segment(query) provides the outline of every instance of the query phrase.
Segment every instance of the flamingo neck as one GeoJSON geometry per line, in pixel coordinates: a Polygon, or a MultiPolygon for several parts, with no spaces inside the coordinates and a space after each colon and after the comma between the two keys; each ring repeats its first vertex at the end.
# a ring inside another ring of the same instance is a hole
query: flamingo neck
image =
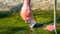
{"type": "Polygon", "coordinates": [[[30,5],[30,0],[24,0],[24,1],[23,5],[28,6],[30,5]]]}

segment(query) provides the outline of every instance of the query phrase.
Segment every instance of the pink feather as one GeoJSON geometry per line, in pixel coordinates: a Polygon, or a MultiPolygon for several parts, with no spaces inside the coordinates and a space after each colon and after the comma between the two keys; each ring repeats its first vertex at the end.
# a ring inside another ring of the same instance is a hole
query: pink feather
{"type": "Polygon", "coordinates": [[[55,29],[54,26],[55,25],[47,25],[45,29],[44,27],[45,30],[53,31],[55,29]]]}

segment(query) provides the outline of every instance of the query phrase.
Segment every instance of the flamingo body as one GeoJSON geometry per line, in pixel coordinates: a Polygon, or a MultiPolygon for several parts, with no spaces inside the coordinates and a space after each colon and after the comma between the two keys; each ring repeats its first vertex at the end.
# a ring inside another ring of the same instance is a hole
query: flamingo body
{"type": "Polygon", "coordinates": [[[46,30],[53,31],[55,29],[54,26],[55,25],[47,25],[45,29],[46,30]]]}
{"type": "Polygon", "coordinates": [[[20,13],[21,17],[24,21],[28,23],[31,28],[36,24],[34,19],[33,16],[32,12],[31,11],[30,4],[30,0],[24,0],[24,2],[20,13]]]}
{"type": "Polygon", "coordinates": [[[23,7],[20,14],[23,20],[33,19],[33,15],[30,9],[26,7],[24,10],[23,7]]]}

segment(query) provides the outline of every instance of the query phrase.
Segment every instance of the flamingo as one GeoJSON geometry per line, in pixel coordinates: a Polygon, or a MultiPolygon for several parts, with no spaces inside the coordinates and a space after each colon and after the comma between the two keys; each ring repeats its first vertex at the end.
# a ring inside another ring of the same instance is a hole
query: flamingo
{"type": "Polygon", "coordinates": [[[55,25],[47,25],[45,29],[44,27],[45,30],[53,31],[55,29],[54,26],[55,25]]]}
{"type": "Polygon", "coordinates": [[[30,1],[32,0],[24,0],[22,8],[20,12],[20,15],[23,20],[27,23],[29,24],[30,28],[33,28],[36,23],[33,16],[30,5],[30,1]]]}

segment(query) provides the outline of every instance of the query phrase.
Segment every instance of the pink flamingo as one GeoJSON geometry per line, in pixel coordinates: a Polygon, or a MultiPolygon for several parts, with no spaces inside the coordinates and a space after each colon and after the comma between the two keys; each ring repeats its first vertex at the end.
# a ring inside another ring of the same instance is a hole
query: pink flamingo
{"type": "MultiPolygon", "coordinates": [[[[47,25],[46,28],[44,28],[45,30],[53,31],[55,28],[54,28],[54,25],[47,25]]],[[[55,25],[57,27],[57,25],[55,25]]]]}
{"type": "Polygon", "coordinates": [[[31,28],[33,28],[33,27],[36,23],[33,17],[33,15],[31,11],[30,2],[30,0],[24,0],[22,8],[20,14],[22,19],[27,23],[28,23],[31,28]]]}

